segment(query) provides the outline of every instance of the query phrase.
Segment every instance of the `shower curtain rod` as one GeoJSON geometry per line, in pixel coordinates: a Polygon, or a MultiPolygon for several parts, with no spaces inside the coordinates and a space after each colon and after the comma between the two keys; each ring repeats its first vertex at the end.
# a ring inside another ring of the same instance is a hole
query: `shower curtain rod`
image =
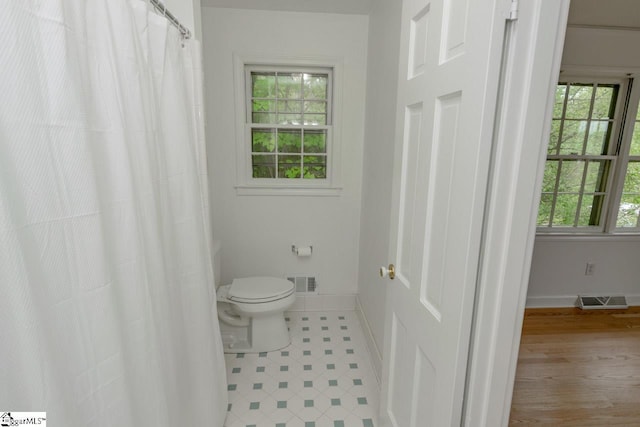
{"type": "Polygon", "coordinates": [[[179,31],[184,39],[191,39],[191,33],[189,29],[181,24],[177,18],[172,14],[160,0],[149,0],[150,4],[159,12],[167,18],[179,31]]]}

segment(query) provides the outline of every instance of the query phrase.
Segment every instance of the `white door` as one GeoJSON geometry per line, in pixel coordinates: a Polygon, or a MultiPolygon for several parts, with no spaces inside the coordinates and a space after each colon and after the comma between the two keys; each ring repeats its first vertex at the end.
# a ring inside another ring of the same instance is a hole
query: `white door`
{"type": "Polygon", "coordinates": [[[381,411],[381,425],[399,427],[440,427],[460,425],[465,382],[473,306],[480,253],[483,217],[487,187],[501,54],[508,2],[484,0],[404,0],[403,4],[393,197],[389,261],[395,264],[395,279],[387,282],[386,326],[381,411]]]}

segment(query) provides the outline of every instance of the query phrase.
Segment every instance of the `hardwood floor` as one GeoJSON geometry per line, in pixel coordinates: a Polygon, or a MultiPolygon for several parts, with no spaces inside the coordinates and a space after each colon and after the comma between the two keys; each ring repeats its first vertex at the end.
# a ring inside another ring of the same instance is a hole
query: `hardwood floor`
{"type": "Polygon", "coordinates": [[[634,307],[627,310],[585,311],[570,308],[556,309],[526,309],[509,426],[640,426],[640,307],[634,307]]]}

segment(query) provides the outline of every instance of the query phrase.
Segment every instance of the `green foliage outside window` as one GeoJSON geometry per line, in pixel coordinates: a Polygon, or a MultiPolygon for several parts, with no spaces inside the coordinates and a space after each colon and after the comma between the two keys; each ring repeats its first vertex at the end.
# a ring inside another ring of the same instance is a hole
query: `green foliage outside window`
{"type": "MultiPolygon", "coordinates": [[[[620,167],[618,135],[612,135],[620,86],[616,84],[589,84],[559,83],[556,88],[554,109],[537,224],[541,227],[579,228],[602,227],[612,195],[607,193],[614,175],[614,167],[620,167]],[[613,160],[618,160],[617,166],[613,160]]],[[[640,228],[640,116],[638,112],[631,140],[629,158],[616,221],[616,228],[640,228]]]]}
{"type": "Polygon", "coordinates": [[[640,227],[640,108],[636,117],[632,138],[630,150],[630,159],[626,172],[622,195],[619,207],[616,227],[623,228],[635,228],[640,227]]]}
{"type": "Polygon", "coordinates": [[[271,72],[251,72],[251,124],[252,177],[256,178],[323,179],[327,177],[327,145],[329,118],[329,76],[325,73],[310,73],[269,71],[271,72]]]}
{"type": "Polygon", "coordinates": [[[554,227],[590,227],[599,226],[603,219],[603,209],[611,167],[611,159],[598,159],[597,156],[608,156],[619,85],[576,84],[560,83],[556,89],[554,109],[547,161],[544,174],[542,196],[537,221],[539,226],[554,227]]]}

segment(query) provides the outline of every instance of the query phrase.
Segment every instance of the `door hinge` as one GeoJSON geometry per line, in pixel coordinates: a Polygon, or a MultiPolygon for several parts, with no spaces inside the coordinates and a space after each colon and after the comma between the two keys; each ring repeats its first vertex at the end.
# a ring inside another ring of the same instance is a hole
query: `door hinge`
{"type": "Polygon", "coordinates": [[[510,4],[510,7],[508,12],[507,19],[509,21],[515,21],[518,19],[519,1],[520,0],[512,0],[510,4]]]}

